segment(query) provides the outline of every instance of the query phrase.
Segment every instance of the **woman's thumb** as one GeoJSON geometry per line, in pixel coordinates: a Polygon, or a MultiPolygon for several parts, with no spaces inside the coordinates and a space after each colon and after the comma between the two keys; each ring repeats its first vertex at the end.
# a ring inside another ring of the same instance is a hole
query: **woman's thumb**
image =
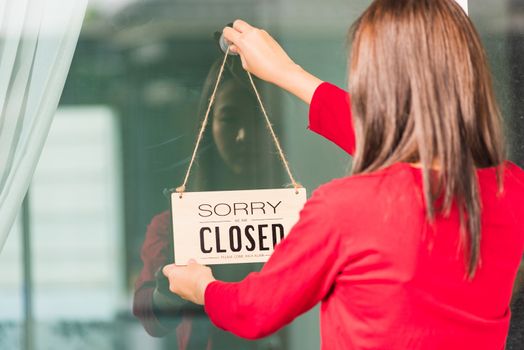
{"type": "Polygon", "coordinates": [[[165,265],[162,270],[162,272],[167,278],[170,272],[173,269],[174,265],[172,264],[168,264],[170,265],[165,265]]]}

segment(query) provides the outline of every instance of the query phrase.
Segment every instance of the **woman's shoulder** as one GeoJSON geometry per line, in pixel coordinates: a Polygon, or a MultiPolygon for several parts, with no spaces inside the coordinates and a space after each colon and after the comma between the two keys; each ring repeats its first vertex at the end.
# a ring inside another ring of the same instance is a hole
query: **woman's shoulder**
{"type": "Polygon", "coordinates": [[[515,163],[511,161],[506,161],[504,164],[504,168],[506,175],[511,177],[518,181],[523,187],[524,185],[524,171],[520,166],[515,163]]]}
{"type": "Polygon", "coordinates": [[[524,170],[520,166],[515,163],[508,161],[504,162],[503,191],[504,195],[501,197],[510,200],[513,206],[520,207],[524,212],[524,170]]]}
{"type": "MultiPolygon", "coordinates": [[[[513,162],[508,160],[502,164],[502,177],[504,188],[508,189],[512,192],[522,192],[524,195],[524,170],[520,166],[513,162]]],[[[498,182],[497,174],[498,174],[499,167],[491,167],[485,168],[478,169],[478,174],[481,186],[489,186],[491,183],[494,187],[498,182]]]]}
{"type": "Polygon", "coordinates": [[[387,190],[383,184],[391,182],[392,181],[398,184],[405,182],[411,182],[413,179],[413,171],[407,163],[397,163],[372,172],[345,176],[344,177],[336,178],[320,186],[318,189],[324,192],[338,192],[342,189],[347,189],[353,191],[365,191],[369,189],[376,191],[379,184],[382,189],[387,190]]]}
{"type": "Polygon", "coordinates": [[[398,198],[405,198],[415,194],[414,190],[416,182],[415,169],[404,163],[395,163],[395,164],[373,172],[362,174],[350,175],[334,179],[318,187],[315,191],[326,199],[332,206],[339,207],[355,206],[370,205],[374,202],[387,200],[391,202],[398,198]]]}

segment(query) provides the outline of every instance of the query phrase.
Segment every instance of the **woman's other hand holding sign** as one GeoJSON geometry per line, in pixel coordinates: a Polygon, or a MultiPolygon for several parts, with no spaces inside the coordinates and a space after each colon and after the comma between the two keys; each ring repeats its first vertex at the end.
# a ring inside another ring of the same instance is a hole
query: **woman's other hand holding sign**
{"type": "Polygon", "coordinates": [[[200,305],[204,305],[204,296],[207,285],[215,280],[215,279],[210,268],[206,266],[198,264],[195,260],[190,260],[187,266],[179,266],[172,264],[165,266],[162,271],[169,281],[169,290],[184,299],[200,305]]]}

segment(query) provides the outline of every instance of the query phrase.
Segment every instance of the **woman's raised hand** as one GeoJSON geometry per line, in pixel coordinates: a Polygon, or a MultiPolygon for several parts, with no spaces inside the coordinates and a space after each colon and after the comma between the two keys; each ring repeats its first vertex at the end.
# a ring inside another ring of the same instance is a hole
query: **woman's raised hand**
{"type": "Polygon", "coordinates": [[[243,20],[238,19],[233,22],[233,27],[226,27],[223,31],[224,38],[230,43],[230,50],[240,55],[243,67],[245,69],[259,78],[274,84],[290,92],[309,104],[316,89],[323,81],[304,70],[292,60],[278,43],[264,30],[252,26],[243,20]]]}
{"type": "Polygon", "coordinates": [[[231,43],[230,50],[240,55],[244,69],[264,80],[279,85],[279,79],[287,72],[298,67],[277,42],[265,30],[257,28],[240,19],[236,19],[233,24],[233,27],[224,27],[223,34],[226,40],[231,43]]]}

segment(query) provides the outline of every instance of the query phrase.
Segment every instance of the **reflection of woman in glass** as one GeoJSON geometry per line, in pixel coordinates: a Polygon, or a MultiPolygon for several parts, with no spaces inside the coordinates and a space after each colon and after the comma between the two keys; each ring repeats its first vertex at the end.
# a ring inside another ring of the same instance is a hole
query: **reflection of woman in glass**
{"type": "MultiPolygon", "coordinates": [[[[271,183],[272,167],[268,164],[273,160],[268,156],[270,144],[260,110],[246,71],[242,68],[240,59],[236,56],[230,56],[227,61],[222,79],[218,88],[215,101],[210,112],[212,117],[206,129],[205,140],[208,141],[201,146],[206,149],[199,157],[199,170],[195,177],[194,186],[195,190],[210,190],[260,188],[268,187],[271,183]]],[[[221,57],[213,65],[204,84],[200,105],[199,115],[203,116],[208,105],[210,96],[222,61],[221,57]]]]}
{"type": "MultiPolygon", "coordinates": [[[[233,56],[228,59],[210,116],[210,122],[206,130],[198,160],[198,166],[189,183],[192,190],[226,190],[256,188],[267,188],[271,182],[271,171],[267,133],[263,124],[263,118],[258,111],[256,98],[247,76],[238,57],[233,56]]],[[[133,311],[150,335],[160,337],[175,331],[178,347],[184,349],[278,349],[278,338],[255,342],[249,342],[213,327],[201,307],[195,308],[192,304],[169,292],[168,281],[160,271],[163,266],[173,261],[172,233],[170,211],[166,211],[154,217],[148,227],[141,254],[144,266],[136,283],[135,288],[133,311]]],[[[250,272],[260,268],[259,264],[245,264],[241,265],[216,265],[215,273],[226,281],[239,281],[250,272]]],[[[205,81],[200,101],[199,116],[204,116],[222,61],[222,56],[212,66],[205,81]]]]}
{"type": "Polygon", "coordinates": [[[247,338],[256,339],[271,334],[317,304],[321,303],[322,349],[490,349],[504,349],[508,330],[512,290],[524,249],[524,170],[505,159],[501,123],[486,57],[479,36],[467,15],[454,0],[375,0],[354,25],[350,68],[350,93],[313,76],[294,63],[268,33],[240,20],[223,32],[250,72],[292,92],[310,104],[309,126],[354,156],[353,175],[335,180],[318,188],[302,209],[299,220],[259,273],[250,274],[239,283],[228,283],[215,279],[210,268],[194,263],[184,266],[169,265],[162,270],[169,276],[171,289],[188,300],[202,305],[215,325],[247,338]]]}

